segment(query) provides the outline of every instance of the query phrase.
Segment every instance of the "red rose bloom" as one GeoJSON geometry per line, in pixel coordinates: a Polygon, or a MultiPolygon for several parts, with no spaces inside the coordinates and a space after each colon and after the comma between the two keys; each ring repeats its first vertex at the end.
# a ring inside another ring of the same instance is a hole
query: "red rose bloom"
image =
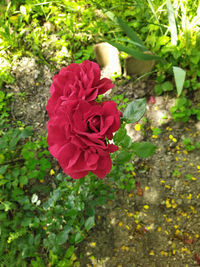
{"type": "Polygon", "coordinates": [[[100,79],[100,70],[99,65],[95,63],[88,60],[86,60],[79,64],[73,63],[66,67],[62,68],[58,74],[54,76],[52,85],[50,89],[51,95],[50,99],[48,101],[46,108],[48,112],[49,116],[54,115],[56,109],[60,106],[62,102],[68,99],[73,100],[79,99],[86,100],[89,102],[95,100],[99,94],[103,94],[108,90],[114,87],[111,80],[107,78],[100,79]]]}
{"type": "Polygon", "coordinates": [[[63,101],[57,109],[56,114],[50,118],[47,126],[48,132],[48,136],[47,141],[49,145],[49,152],[57,159],[65,173],[75,179],[78,179],[85,176],[90,171],[97,175],[99,178],[103,178],[111,170],[112,164],[109,153],[116,151],[118,147],[112,144],[108,144],[104,138],[108,138],[110,141],[113,137],[113,133],[119,129],[120,125],[120,119],[121,113],[117,110],[115,102],[111,101],[104,102],[100,104],[83,100],[70,100],[66,101],[63,101]]]}

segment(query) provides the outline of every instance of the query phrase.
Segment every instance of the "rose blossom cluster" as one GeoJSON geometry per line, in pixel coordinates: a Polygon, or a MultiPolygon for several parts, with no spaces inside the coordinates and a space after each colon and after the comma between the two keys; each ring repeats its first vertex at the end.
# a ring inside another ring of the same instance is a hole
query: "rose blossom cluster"
{"type": "Polygon", "coordinates": [[[62,68],[58,74],[54,76],[50,91],[51,95],[47,103],[46,107],[50,119],[47,125],[48,136],[47,139],[50,153],[57,159],[64,172],[73,178],[78,179],[84,177],[90,171],[102,179],[106,174],[110,172],[112,165],[110,154],[119,148],[113,144],[109,144],[107,140],[112,140],[114,132],[120,128],[120,119],[121,113],[117,110],[116,103],[112,101],[107,101],[100,103],[96,102],[97,97],[113,87],[112,81],[106,78],[101,79],[99,66],[95,63],[87,60],[79,64],[73,63],[66,67],[62,68]]]}

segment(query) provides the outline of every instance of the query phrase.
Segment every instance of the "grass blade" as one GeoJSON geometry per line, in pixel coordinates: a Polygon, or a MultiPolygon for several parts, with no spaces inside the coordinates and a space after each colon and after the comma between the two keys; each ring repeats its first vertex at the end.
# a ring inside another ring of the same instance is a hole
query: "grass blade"
{"type": "Polygon", "coordinates": [[[131,40],[123,38],[116,38],[116,40],[125,42],[130,43],[140,48],[141,49],[142,48],[141,44],[135,42],[131,40]]]}
{"type": "Polygon", "coordinates": [[[149,54],[146,54],[140,51],[130,48],[124,46],[111,41],[105,41],[107,42],[118,49],[120,51],[122,51],[128,54],[137,59],[142,60],[160,60],[162,59],[158,56],[149,54]]]}
{"type": "Polygon", "coordinates": [[[109,11],[105,13],[107,14],[106,15],[123,30],[132,41],[139,44],[138,47],[140,44],[140,49],[143,51],[147,51],[147,49],[142,41],[137,35],[129,26],[129,25],[120,18],[116,16],[113,12],[109,11]]]}
{"type": "MultiPolygon", "coordinates": [[[[160,23],[155,11],[153,6],[151,0],[147,0],[148,3],[155,18],[158,24],[159,26],[160,24],[160,23]]],[[[162,28],[160,27],[161,34],[163,34],[162,28]]]]}
{"type": "Polygon", "coordinates": [[[166,0],[167,10],[168,16],[169,26],[171,33],[171,43],[172,45],[176,45],[177,43],[177,30],[175,18],[173,8],[171,2],[171,0],[166,0]]]}

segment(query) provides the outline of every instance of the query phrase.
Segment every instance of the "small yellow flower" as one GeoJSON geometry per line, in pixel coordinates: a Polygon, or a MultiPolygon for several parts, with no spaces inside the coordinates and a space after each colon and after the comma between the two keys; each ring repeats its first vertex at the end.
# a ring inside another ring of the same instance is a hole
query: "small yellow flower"
{"type": "Polygon", "coordinates": [[[181,233],[180,230],[177,229],[175,233],[175,235],[179,235],[181,233]]]}
{"type": "Polygon", "coordinates": [[[149,253],[149,255],[154,256],[155,254],[153,250],[152,249],[149,253]]]}
{"type": "Polygon", "coordinates": [[[172,131],[172,127],[171,129],[169,126],[165,128],[167,129],[165,130],[172,131]]]}
{"type": "Polygon", "coordinates": [[[172,219],[170,218],[166,218],[167,223],[168,222],[172,222],[172,219]]]}
{"type": "Polygon", "coordinates": [[[161,251],[160,254],[164,256],[168,256],[168,252],[164,251],[161,251]]]}
{"type": "Polygon", "coordinates": [[[141,125],[138,123],[137,123],[134,128],[135,128],[136,131],[140,131],[141,129],[141,125]]]}
{"type": "Polygon", "coordinates": [[[129,247],[128,247],[124,245],[121,247],[121,250],[129,251],[129,247]]]}
{"type": "Polygon", "coordinates": [[[55,174],[55,172],[52,168],[50,171],[50,174],[51,176],[55,174]]]}
{"type": "Polygon", "coordinates": [[[170,200],[171,199],[166,199],[166,202],[165,203],[167,208],[170,208],[171,207],[170,200]]]}
{"type": "Polygon", "coordinates": [[[95,247],[96,246],[96,242],[92,242],[90,243],[91,247],[95,247]]]}

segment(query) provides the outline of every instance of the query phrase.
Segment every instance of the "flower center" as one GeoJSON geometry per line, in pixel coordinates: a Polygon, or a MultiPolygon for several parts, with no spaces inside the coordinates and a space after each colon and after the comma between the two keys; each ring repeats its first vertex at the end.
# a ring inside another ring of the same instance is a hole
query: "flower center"
{"type": "Polygon", "coordinates": [[[96,116],[92,117],[91,119],[89,119],[88,123],[88,127],[91,132],[99,132],[100,130],[100,116],[96,116]]]}

